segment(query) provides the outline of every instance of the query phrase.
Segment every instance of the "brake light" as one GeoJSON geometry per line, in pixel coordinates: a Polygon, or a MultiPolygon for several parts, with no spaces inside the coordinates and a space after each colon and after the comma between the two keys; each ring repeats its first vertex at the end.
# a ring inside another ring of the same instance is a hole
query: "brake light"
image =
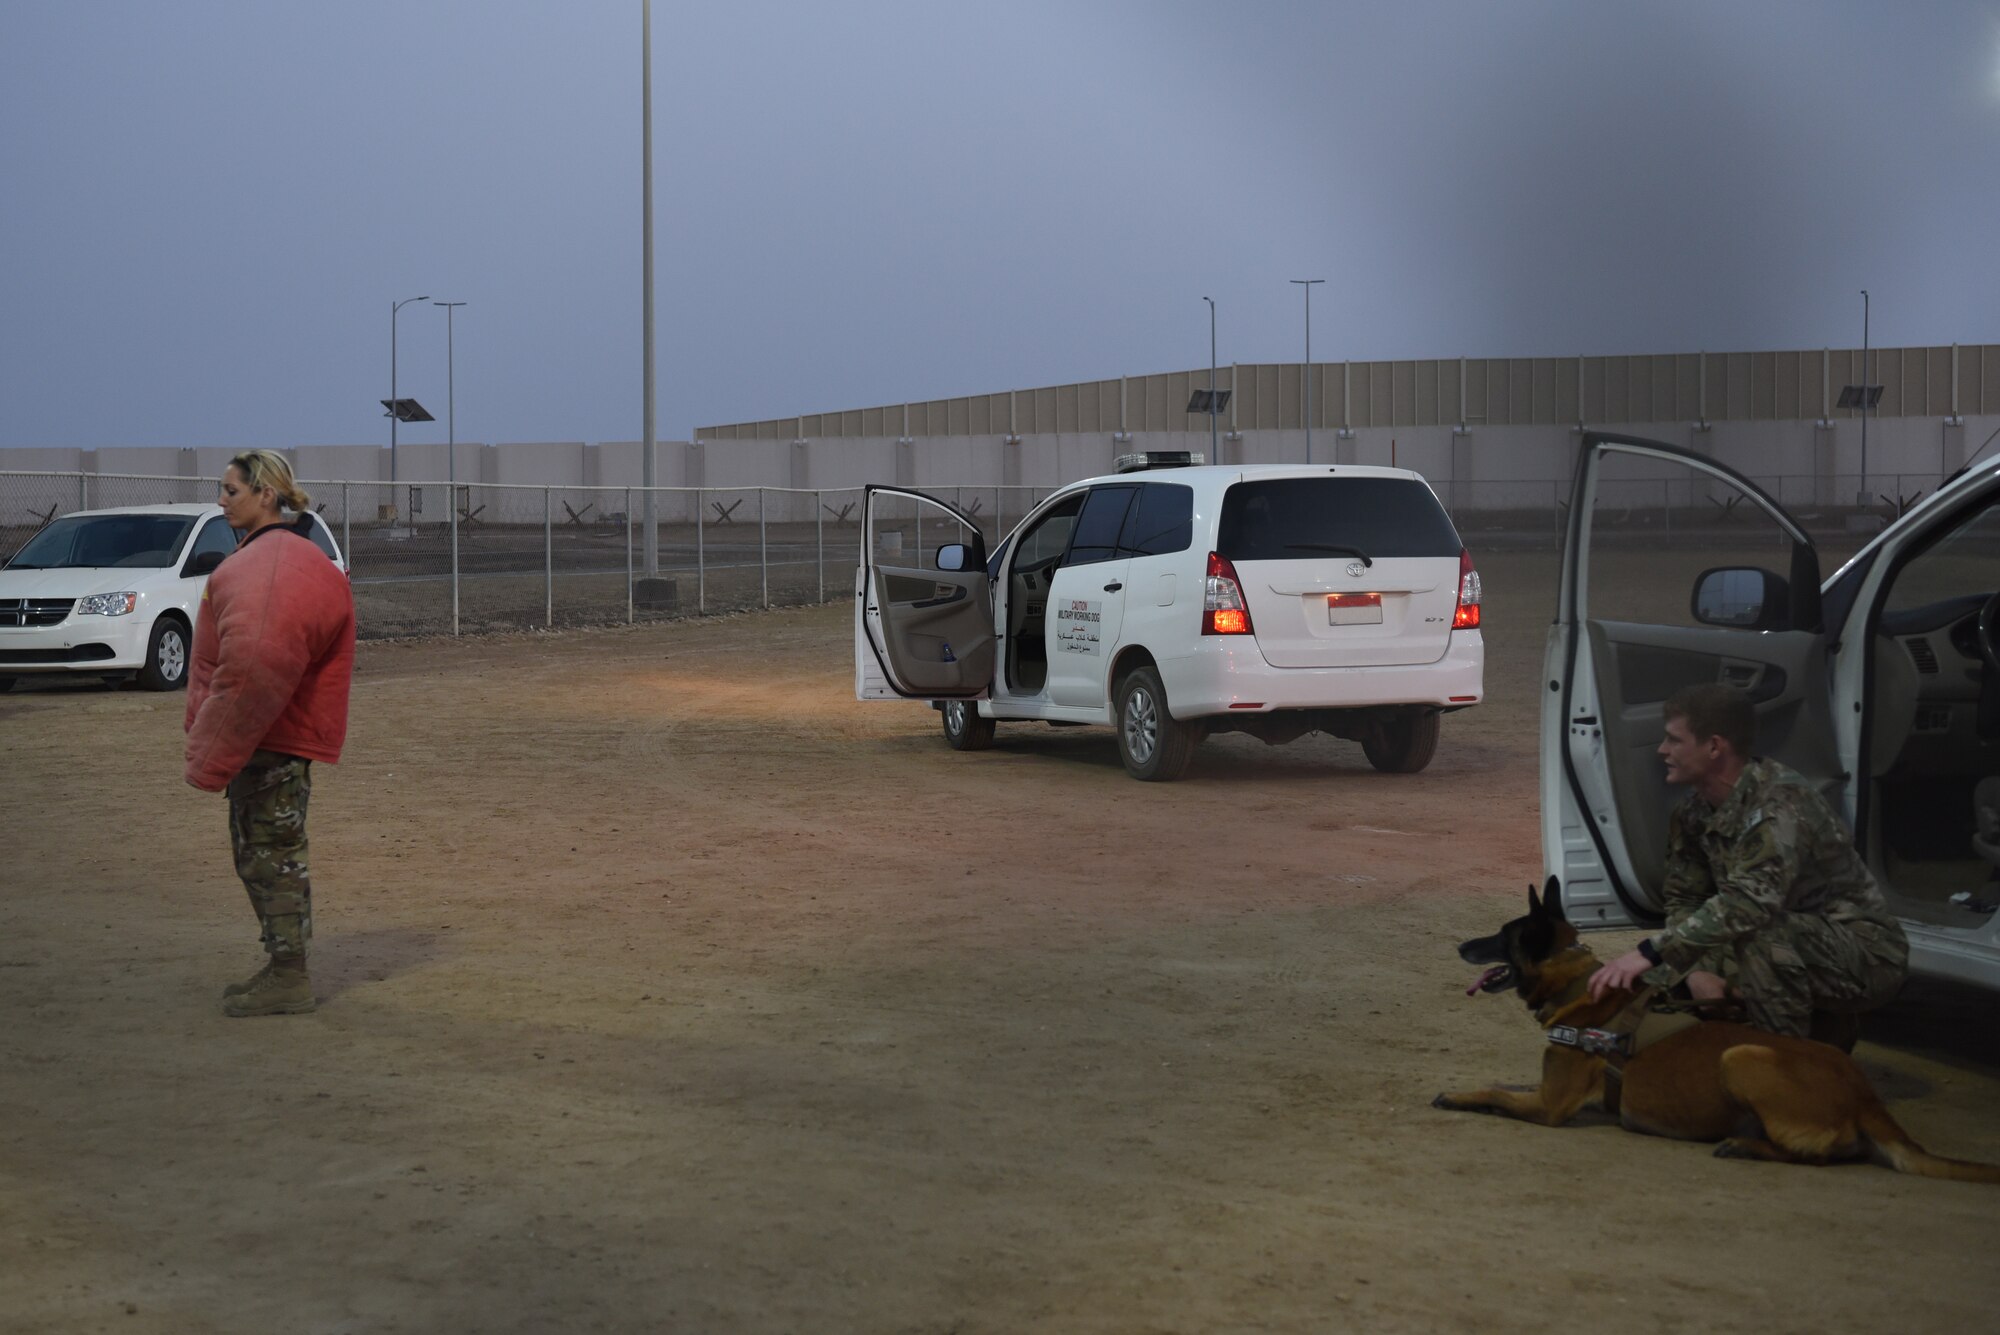
{"type": "Polygon", "coordinates": [[[1208,555],[1202,635],[1235,635],[1252,633],[1252,627],[1241,584],[1232,564],[1217,554],[1212,552],[1208,555]]]}
{"type": "Polygon", "coordinates": [[[1458,585],[1458,601],[1452,625],[1452,629],[1478,629],[1481,624],[1481,579],[1474,566],[1469,550],[1462,547],[1458,585]]]}

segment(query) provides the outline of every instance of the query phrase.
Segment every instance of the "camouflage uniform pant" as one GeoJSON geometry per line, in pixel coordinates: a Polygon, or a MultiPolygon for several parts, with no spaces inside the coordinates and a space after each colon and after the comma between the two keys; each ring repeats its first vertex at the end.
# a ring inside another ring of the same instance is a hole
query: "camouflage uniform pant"
{"type": "Polygon", "coordinates": [[[1814,1010],[1853,1013],[1875,1009],[1892,1001],[1907,977],[1908,944],[1902,934],[1867,923],[1837,923],[1816,914],[1780,913],[1769,925],[1729,949],[1706,956],[1693,967],[1720,975],[1742,993],[1751,1024],[1768,1032],[1807,1037],[1814,1010]]]}
{"type": "Polygon", "coordinates": [[[310,788],[310,761],[261,749],[228,785],[229,825],[236,872],[242,880],[261,925],[263,945],[273,959],[304,959],[312,932],[306,819],[310,788]]]}

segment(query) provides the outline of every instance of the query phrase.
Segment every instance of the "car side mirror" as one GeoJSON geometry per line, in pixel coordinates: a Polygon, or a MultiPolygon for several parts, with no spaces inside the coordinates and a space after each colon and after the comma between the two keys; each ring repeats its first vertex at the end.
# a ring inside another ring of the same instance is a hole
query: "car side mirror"
{"type": "Polygon", "coordinates": [[[187,564],[183,571],[183,577],[195,577],[209,575],[221,564],[227,553],[210,550],[196,554],[187,564]]]}
{"type": "Polygon", "coordinates": [[[939,546],[936,556],[936,568],[941,571],[952,572],[962,572],[973,568],[977,564],[984,564],[973,560],[971,550],[963,543],[951,543],[939,546]]]}
{"type": "Polygon", "coordinates": [[[1771,571],[1753,567],[1736,567],[1705,570],[1697,579],[1691,601],[1692,616],[1699,624],[1753,630],[1780,630],[1789,628],[1790,592],[1788,581],[1771,571]]]}

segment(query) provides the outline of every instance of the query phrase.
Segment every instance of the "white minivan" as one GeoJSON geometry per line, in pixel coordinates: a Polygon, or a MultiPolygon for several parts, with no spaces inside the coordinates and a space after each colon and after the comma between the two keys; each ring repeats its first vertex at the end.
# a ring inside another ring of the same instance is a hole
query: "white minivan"
{"type": "MultiPolygon", "coordinates": [[[[11,688],[18,677],[55,674],[92,675],[120,681],[134,677],[146,689],[168,691],[185,686],[194,624],[208,575],[238,543],[218,504],[185,503],[75,512],[56,518],[39,530],[0,569],[0,692],[11,688]]],[[[331,532],[318,514],[307,514],[294,522],[337,566],[347,569],[331,532]]]]}
{"type": "Polygon", "coordinates": [[[1072,483],[1035,505],[989,556],[975,517],[924,493],[879,485],[865,489],[854,626],[857,699],[925,699],[941,710],[946,741],[964,751],[989,746],[999,721],[1114,725],[1124,765],[1139,780],[1178,779],[1206,734],[1240,730],[1277,744],[1316,730],[1359,741],[1377,769],[1413,773],[1428,764],[1437,746],[1440,715],[1478,703],[1484,694],[1479,579],[1447,513],[1422,477],[1406,470],[1358,466],[1179,466],[1158,456],[1127,456],[1120,473],[1072,483]]]}
{"type": "Polygon", "coordinates": [[[1542,850],[1566,916],[1580,927],[1658,926],[1670,791],[1658,755],[1664,701],[1681,685],[1717,681],[1747,690],[1758,709],[1758,750],[1813,780],[1850,822],[1856,842],[1910,936],[1912,971],[2000,990],[2000,844],[1980,828],[2000,777],[2000,459],[1969,466],[1927,495],[1887,498],[1904,513],[1879,531],[1826,481],[1784,506],[1760,484],[1704,456],[1658,442],[1587,432],[1571,491],[1557,614],[1546,644],[1540,759],[1542,850]],[[1852,551],[1822,583],[1820,547],[1852,551]]]}

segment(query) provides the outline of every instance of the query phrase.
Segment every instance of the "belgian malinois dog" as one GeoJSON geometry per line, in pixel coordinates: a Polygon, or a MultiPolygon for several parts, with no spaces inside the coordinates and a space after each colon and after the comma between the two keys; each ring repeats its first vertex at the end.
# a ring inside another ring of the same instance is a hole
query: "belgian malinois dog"
{"type": "MultiPolygon", "coordinates": [[[[1540,1087],[1524,1092],[1493,1088],[1437,1096],[1434,1107],[1492,1113],[1550,1126],[1563,1125],[1587,1105],[1614,1111],[1627,1131],[1717,1143],[1716,1156],[1813,1164],[1862,1159],[1918,1176],[2000,1184],[2000,1167],[1929,1155],[1893,1120],[1852,1058],[1830,1044],[1769,1033],[1743,1024],[1706,1020],[1681,1029],[1628,1057],[1551,1041],[1545,1052],[1540,1087]]],[[[1465,962],[1489,966],[1471,988],[1472,993],[1514,990],[1557,1039],[1612,1024],[1631,998],[1622,990],[1589,1002],[1585,983],[1600,964],[1562,914],[1552,882],[1543,898],[1530,887],[1528,915],[1510,921],[1495,935],[1465,942],[1458,949],[1465,962]]]]}

